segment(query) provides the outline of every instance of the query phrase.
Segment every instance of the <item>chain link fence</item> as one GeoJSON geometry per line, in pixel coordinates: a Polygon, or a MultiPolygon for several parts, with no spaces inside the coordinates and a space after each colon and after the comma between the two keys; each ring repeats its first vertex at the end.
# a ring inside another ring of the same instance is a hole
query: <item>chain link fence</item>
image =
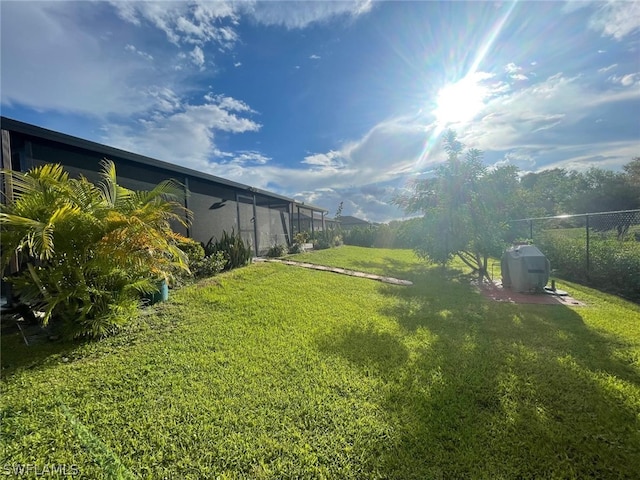
{"type": "Polygon", "coordinates": [[[529,240],[541,250],[551,262],[552,273],[558,277],[595,287],[601,290],[616,294],[640,303],[640,210],[619,211],[520,219],[511,221],[510,226],[513,240],[529,240]]]}

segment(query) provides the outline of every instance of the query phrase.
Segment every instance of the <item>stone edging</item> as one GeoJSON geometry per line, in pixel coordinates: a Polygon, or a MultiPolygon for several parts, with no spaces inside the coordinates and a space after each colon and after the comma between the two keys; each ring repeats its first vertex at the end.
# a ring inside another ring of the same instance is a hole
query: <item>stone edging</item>
{"type": "Polygon", "coordinates": [[[373,280],[379,281],[395,285],[406,286],[410,286],[414,284],[411,281],[377,275],[368,273],[321,265],[284,260],[268,258],[254,258],[254,261],[263,262],[282,263],[282,264],[317,270],[324,271],[373,280]]]}

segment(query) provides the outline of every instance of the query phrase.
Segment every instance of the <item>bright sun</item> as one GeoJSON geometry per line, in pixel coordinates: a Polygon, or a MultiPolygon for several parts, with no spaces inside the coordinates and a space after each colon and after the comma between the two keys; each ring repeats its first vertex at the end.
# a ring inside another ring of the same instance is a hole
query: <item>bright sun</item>
{"type": "Polygon", "coordinates": [[[473,79],[467,77],[455,83],[447,85],[438,92],[437,101],[437,107],[435,113],[438,123],[442,125],[453,123],[462,123],[470,120],[481,110],[484,105],[484,100],[487,95],[487,89],[480,85],[473,79]]]}

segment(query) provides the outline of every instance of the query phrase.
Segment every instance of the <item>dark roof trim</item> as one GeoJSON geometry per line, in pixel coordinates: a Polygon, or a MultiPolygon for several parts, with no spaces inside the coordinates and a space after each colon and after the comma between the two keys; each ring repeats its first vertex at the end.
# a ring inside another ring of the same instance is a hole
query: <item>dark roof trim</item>
{"type": "MultiPolygon", "coordinates": [[[[251,192],[284,200],[296,204],[300,203],[292,199],[284,196],[212,175],[142,155],[137,154],[76,137],[40,127],[2,116],[0,120],[0,125],[2,129],[67,145],[104,154],[108,157],[112,156],[162,169],[196,178],[210,181],[251,192]]],[[[308,205],[304,206],[308,208],[319,211],[328,211],[325,209],[308,205]]]]}
{"type": "Polygon", "coordinates": [[[374,225],[374,223],[366,220],[361,219],[357,217],[346,215],[347,216],[342,216],[340,220],[342,224],[351,225],[374,225]]]}

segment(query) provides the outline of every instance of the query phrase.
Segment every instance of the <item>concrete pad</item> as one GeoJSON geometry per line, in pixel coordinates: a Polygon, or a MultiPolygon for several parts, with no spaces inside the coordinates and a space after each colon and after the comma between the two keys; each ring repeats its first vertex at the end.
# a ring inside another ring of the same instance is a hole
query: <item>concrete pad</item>
{"type": "Polygon", "coordinates": [[[348,270],[341,268],[305,263],[286,260],[267,258],[260,258],[255,261],[277,263],[322,271],[341,274],[360,278],[364,278],[400,286],[409,286],[414,284],[411,281],[381,276],[364,272],[348,270]]]}
{"type": "Polygon", "coordinates": [[[518,304],[539,304],[554,305],[577,306],[587,306],[584,302],[577,300],[569,295],[564,296],[554,295],[546,293],[539,293],[539,294],[515,292],[508,288],[504,288],[500,282],[485,282],[476,285],[482,295],[495,301],[518,304]]]}

